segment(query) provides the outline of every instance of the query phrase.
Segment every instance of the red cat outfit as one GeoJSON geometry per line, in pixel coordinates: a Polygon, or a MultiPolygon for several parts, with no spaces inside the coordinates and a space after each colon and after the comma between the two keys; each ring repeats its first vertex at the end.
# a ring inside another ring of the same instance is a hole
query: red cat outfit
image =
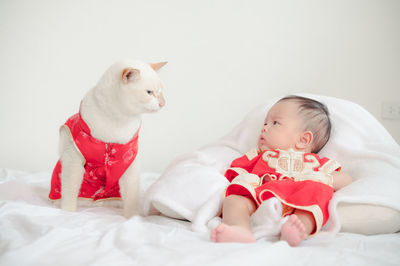
{"type": "Polygon", "coordinates": [[[316,154],[310,153],[296,152],[292,150],[287,151],[286,150],[269,150],[259,153],[255,150],[233,161],[230,168],[226,171],[225,176],[232,183],[226,188],[225,196],[234,195],[239,195],[247,197],[255,202],[257,208],[264,201],[274,196],[281,201],[283,208],[282,215],[285,216],[292,214],[295,208],[311,212],[313,214],[316,224],[316,229],[314,233],[319,231],[329,218],[328,206],[329,202],[333,195],[332,180],[331,174],[335,171],[339,171],[341,167],[336,161],[325,158],[321,158],[316,154]]]}
{"type": "MultiPolygon", "coordinates": [[[[107,143],[103,142],[91,136],[90,129],[82,118],[79,112],[69,119],[63,126],[68,128],[75,145],[82,156],[84,163],[85,172],[78,197],[95,201],[103,199],[120,198],[120,194],[118,181],[123,174],[135,159],[138,151],[138,130],[132,139],[127,144],[107,143]]],[[[55,200],[61,198],[61,184],[60,175],[62,167],[60,159],[56,165],[52,175],[51,188],[49,198],[55,200]]]]}

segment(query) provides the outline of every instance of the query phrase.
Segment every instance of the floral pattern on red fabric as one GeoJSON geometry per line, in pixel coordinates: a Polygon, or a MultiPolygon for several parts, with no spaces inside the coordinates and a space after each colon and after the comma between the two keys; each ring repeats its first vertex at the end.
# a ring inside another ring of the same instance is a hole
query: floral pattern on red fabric
{"type": "MultiPolygon", "coordinates": [[[[110,143],[103,142],[91,136],[90,129],[78,112],[66,121],[65,125],[69,129],[74,142],[77,148],[85,160],[84,165],[85,171],[78,197],[94,200],[94,201],[102,199],[113,198],[121,198],[118,181],[127,169],[132,163],[136,157],[138,150],[138,137],[139,129],[135,134],[133,138],[126,144],[110,143]]],[[[49,198],[53,200],[61,198],[61,181],[60,176],[62,168],[60,159],[56,165],[52,175],[51,188],[49,198]]]]}

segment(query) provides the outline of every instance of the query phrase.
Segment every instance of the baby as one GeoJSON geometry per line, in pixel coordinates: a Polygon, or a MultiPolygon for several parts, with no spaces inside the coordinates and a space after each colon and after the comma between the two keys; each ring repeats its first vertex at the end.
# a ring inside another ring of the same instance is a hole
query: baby
{"type": "Polygon", "coordinates": [[[282,204],[282,216],[289,216],[286,222],[282,225],[280,238],[292,246],[298,246],[305,238],[318,232],[329,218],[328,206],[334,191],[343,187],[351,182],[351,177],[340,170],[340,166],[336,161],[326,158],[320,158],[316,153],[322,149],[329,139],[331,128],[328,111],[325,105],[315,100],[297,96],[288,96],[280,100],[272,106],[268,113],[258,141],[258,148],[233,161],[230,168],[226,171],[225,176],[231,183],[226,189],[222,212],[222,223],[211,232],[211,240],[218,242],[256,242],[250,228],[250,217],[262,203],[272,197],[276,197],[282,204]]]}

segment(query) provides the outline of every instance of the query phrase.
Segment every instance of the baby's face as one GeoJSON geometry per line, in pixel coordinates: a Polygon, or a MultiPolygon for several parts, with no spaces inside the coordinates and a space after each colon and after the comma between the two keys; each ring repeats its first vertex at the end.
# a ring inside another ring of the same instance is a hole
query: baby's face
{"type": "Polygon", "coordinates": [[[274,105],[273,106],[268,113],[263,126],[258,142],[258,148],[263,151],[266,150],[277,149],[281,149],[286,150],[291,148],[295,150],[295,146],[302,132],[301,128],[302,120],[298,112],[298,105],[295,101],[288,100],[279,102],[274,105]]]}

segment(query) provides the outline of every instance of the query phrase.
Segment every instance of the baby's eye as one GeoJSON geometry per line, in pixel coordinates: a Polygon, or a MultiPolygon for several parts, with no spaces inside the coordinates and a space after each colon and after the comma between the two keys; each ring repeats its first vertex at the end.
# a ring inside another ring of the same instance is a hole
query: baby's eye
{"type": "Polygon", "coordinates": [[[274,125],[278,125],[280,123],[278,121],[274,121],[273,124],[274,125]]]}
{"type": "Polygon", "coordinates": [[[153,93],[153,91],[151,90],[146,90],[147,94],[152,95],[153,93]]]}

